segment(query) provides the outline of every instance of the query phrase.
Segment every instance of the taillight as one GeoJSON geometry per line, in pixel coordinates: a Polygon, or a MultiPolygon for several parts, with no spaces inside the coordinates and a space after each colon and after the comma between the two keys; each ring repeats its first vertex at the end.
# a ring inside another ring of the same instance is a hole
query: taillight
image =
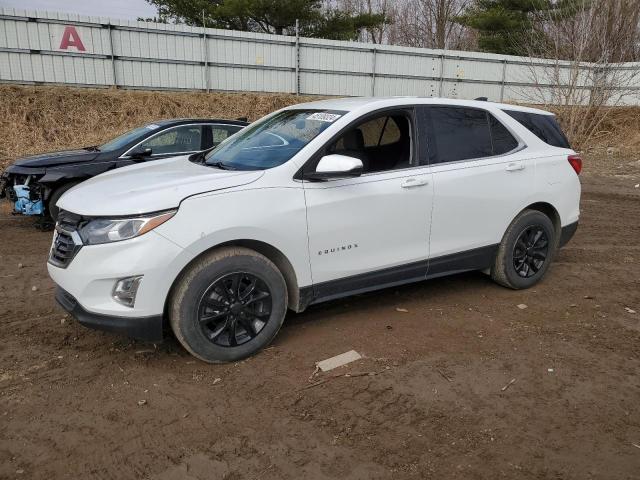
{"type": "Polygon", "coordinates": [[[571,166],[578,175],[581,173],[582,167],[582,158],[578,155],[569,155],[568,158],[568,162],[569,162],[571,166]]]}

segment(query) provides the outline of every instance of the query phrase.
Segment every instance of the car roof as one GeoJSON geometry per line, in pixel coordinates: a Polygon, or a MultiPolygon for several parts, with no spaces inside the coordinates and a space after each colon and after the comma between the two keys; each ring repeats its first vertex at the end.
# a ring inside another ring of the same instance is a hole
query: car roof
{"type": "Polygon", "coordinates": [[[211,123],[228,124],[245,126],[249,124],[249,123],[245,121],[239,120],[212,118],[180,118],[176,119],[164,119],[148,123],[155,124],[161,126],[168,126],[185,124],[190,123],[211,123]]]}
{"type": "Polygon", "coordinates": [[[286,109],[323,109],[330,110],[351,111],[358,110],[365,107],[370,109],[377,106],[381,108],[395,105],[399,106],[411,104],[467,106],[468,107],[484,108],[491,107],[503,110],[519,111],[538,114],[549,115],[553,115],[553,113],[535,108],[509,104],[499,103],[481,100],[463,100],[446,98],[430,97],[417,97],[404,96],[400,97],[353,97],[329,99],[293,105],[286,109]]]}

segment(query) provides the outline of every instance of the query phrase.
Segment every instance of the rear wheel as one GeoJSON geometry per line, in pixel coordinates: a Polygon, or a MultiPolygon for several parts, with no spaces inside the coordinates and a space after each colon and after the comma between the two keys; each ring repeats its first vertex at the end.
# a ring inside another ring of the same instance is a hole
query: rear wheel
{"type": "Polygon", "coordinates": [[[179,280],[170,301],[170,323],[177,338],[188,351],[201,360],[212,363],[236,361],[254,354],[270,343],[280,329],[285,316],[288,302],[286,284],[279,270],[270,260],[254,251],[244,248],[230,247],[213,252],[196,261],[179,280]]]}
{"type": "Polygon", "coordinates": [[[64,193],[75,186],[81,182],[71,182],[62,185],[53,190],[48,200],[48,211],[49,215],[54,222],[56,222],[59,214],[59,209],[56,205],[57,202],[64,193]]]}
{"type": "Polygon", "coordinates": [[[513,221],[507,230],[499,246],[495,261],[491,271],[492,278],[498,283],[511,289],[522,289],[530,287],[540,281],[548,269],[555,253],[556,235],[552,221],[544,214],[535,210],[525,210],[513,221]]]}

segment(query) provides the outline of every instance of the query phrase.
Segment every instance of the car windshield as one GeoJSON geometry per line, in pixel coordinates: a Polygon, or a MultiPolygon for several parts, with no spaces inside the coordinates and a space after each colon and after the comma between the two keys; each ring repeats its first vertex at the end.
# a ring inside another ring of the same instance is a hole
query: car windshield
{"type": "Polygon", "coordinates": [[[121,135],[98,147],[100,151],[113,151],[124,147],[131,142],[152,131],[158,130],[161,126],[154,124],[150,124],[133,129],[121,135]]]}
{"type": "Polygon", "coordinates": [[[242,170],[262,170],[272,168],[283,164],[289,160],[311,141],[345,113],[344,111],[309,109],[293,109],[279,112],[253,124],[227,140],[223,142],[206,156],[206,164],[223,168],[242,170]]]}

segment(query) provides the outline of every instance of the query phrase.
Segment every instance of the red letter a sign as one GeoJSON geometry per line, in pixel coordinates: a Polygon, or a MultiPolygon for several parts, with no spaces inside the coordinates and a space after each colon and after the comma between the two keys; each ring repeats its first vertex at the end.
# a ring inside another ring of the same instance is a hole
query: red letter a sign
{"type": "Polygon", "coordinates": [[[62,36],[62,38],[59,49],[66,50],[70,47],[75,47],[79,51],[84,51],[86,50],[75,27],[71,26],[66,26],[62,36]]]}

